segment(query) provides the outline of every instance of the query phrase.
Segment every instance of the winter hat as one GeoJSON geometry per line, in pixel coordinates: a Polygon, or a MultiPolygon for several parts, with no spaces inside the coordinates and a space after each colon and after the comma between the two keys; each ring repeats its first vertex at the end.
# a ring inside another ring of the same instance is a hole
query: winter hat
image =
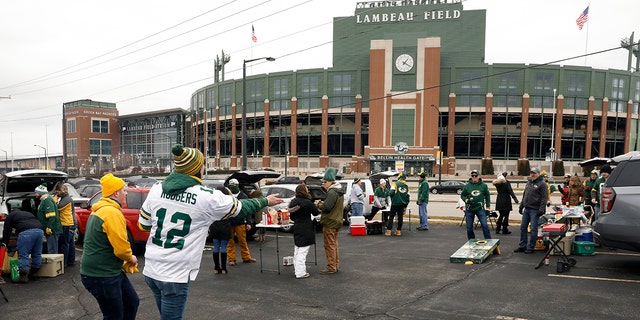
{"type": "Polygon", "coordinates": [[[398,180],[405,180],[406,178],[406,174],[403,172],[401,172],[398,177],[398,180]]]}
{"type": "Polygon", "coordinates": [[[233,178],[234,179],[230,179],[227,184],[228,188],[231,190],[232,194],[237,194],[240,192],[239,183],[237,179],[233,178]]]}
{"type": "Polygon", "coordinates": [[[598,171],[594,169],[589,173],[592,174],[598,175],[598,171]]]}
{"type": "Polygon", "coordinates": [[[607,164],[603,166],[602,166],[600,170],[600,173],[606,173],[611,174],[612,170],[611,166],[607,164]]]}
{"type": "Polygon", "coordinates": [[[470,174],[473,175],[474,174],[479,175],[479,171],[475,169],[471,171],[470,174]]]}
{"type": "Polygon", "coordinates": [[[325,172],[323,178],[324,181],[328,181],[332,182],[336,180],[337,169],[332,167],[330,167],[325,170],[325,172]]]}
{"type": "Polygon", "coordinates": [[[357,177],[353,179],[354,184],[355,183],[359,183],[361,180],[361,178],[357,178],[357,177]]]}
{"type": "MultiPolygon", "coordinates": [[[[541,173],[539,169],[537,167],[533,167],[530,169],[530,173],[531,172],[539,174],[541,173]]],[[[546,174],[546,170],[545,173],[543,174],[546,174]]]]}
{"type": "Polygon", "coordinates": [[[100,180],[100,183],[102,187],[102,197],[108,197],[112,195],[124,187],[126,183],[122,179],[117,177],[110,173],[103,176],[100,180]]]}
{"type": "Polygon", "coordinates": [[[425,178],[427,174],[425,173],[427,172],[422,172],[418,175],[422,178],[425,178]]]}
{"type": "Polygon", "coordinates": [[[382,184],[386,184],[386,180],[384,179],[380,179],[380,182],[378,183],[382,184]]]}
{"type": "Polygon", "coordinates": [[[184,147],[180,144],[175,144],[172,149],[172,153],[174,156],[174,163],[176,172],[194,176],[199,173],[203,165],[204,161],[204,157],[202,153],[197,149],[193,148],[184,147]]]}
{"type": "Polygon", "coordinates": [[[48,194],[48,191],[46,185],[41,185],[35,188],[35,192],[39,194],[48,194]]]}

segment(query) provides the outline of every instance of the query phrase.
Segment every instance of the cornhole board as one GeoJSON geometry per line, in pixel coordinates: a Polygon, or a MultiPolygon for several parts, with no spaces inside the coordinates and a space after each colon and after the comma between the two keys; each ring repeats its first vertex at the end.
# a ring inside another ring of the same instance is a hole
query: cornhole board
{"type": "Polygon", "coordinates": [[[452,255],[450,257],[450,262],[455,263],[464,263],[468,261],[471,261],[476,264],[483,263],[491,253],[500,254],[500,247],[499,249],[500,239],[470,239],[452,255]]]}

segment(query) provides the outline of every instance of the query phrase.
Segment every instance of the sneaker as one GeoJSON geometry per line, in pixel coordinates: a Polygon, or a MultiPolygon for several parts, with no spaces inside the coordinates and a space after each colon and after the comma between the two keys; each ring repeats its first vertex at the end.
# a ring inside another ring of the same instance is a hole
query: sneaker
{"type": "Polygon", "coordinates": [[[513,251],[515,253],[519,253],[524,252],[527,250],[524,248],[518,247],[520,248],[518,248],[513,251]]]}
{"type": "Polygon", "coordinates": [[[243,260],[243,263],[255,263],[257,260],[256,259],[251,257],[252,258],[246,259],[248,260],[243,260]]]}
{"type": "Polygon", "coordinates": [[[534,252],[535,251],[531,249],[527,249],[523,252],[526,254],[533,254],[534,252]]]}
{"type": "Polygon", "coordinates": [[[397,236],[401,236],[401,230],[396,230],[395,235],[397,236]]]}
{"type": "Polygon", "coordinates": [[[385,232],[385,236],[391,236],[391,230],[386,230],[385,232]]]}
{"type": "Polygon", "coordinates": [[[310,276],[310,274],[308,273],[304,274],[303,276],[297,277],[295,278],[300,279],[309,278],[310,276]]]}
{"type": "Polygon", "coordinates": [[[502,232],[499,230],[500,229],[496,230],[496,234],[500,234],[502,232]]]}

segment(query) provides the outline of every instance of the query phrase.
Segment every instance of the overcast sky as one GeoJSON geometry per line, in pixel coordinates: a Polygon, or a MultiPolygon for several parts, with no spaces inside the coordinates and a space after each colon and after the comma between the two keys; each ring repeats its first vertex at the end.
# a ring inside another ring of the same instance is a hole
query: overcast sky
{"type": "MultiPolygon", "coordinates": [[[[0,149],[17,158],[44,155],[44,151],[34,145],[46,147],[50,155],[62,153],[62,103],[83,99],[116,103],[121,115],[171,108],[188,108],[191,95],[194,91],[213,82],[213,59],[223,51],[232,57],[226,68],[226,79],[242,79],[242,60],[273,55],[278,60],[248,67],[248,74],[256,74],[332,66],[332,18],[354,15],[356,0],[235,0],[217,1],[195,0],[172,1],[88,0],[24,0],[4,1],[0,11],[0,97],[12,97],[0,100],[0,149]],[[256,43],[251,42],[251,24],[255,27],[256,43]]],[[[591,0],[588,23],[579,31],[575,21],[590,2],[584,0],[469,0],[464,2],[464,9],[487,9],[486,63],[546,63],[593,52],[619,47],[620,39],[638,31],[636,39],[640,38],[639,0],[591,0]]],[[[600,69],[627,69],[627,50],[618,50],[563,62],[563,65],[585,65],[600,69]]]]}

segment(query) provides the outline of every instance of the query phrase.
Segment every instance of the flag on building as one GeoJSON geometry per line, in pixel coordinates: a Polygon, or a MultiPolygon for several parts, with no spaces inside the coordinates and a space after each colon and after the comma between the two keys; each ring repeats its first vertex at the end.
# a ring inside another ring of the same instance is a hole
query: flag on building
{"type": "Polygon", "coordinates": [[[580,31],[582,29],[585,23],[587,23],[588,19],[588,15],[589,7],[588,5],[587,7],[581,14],[578,18],[577,17],[576,23],[580,31]]]}
{"type": "Polygon", "coordinates": [[[254,43],[257,42],[257,37],[255,36],[255,32],[253,24],[252,26],[252,37],[251,35],[252,40],[254,43]]]}

